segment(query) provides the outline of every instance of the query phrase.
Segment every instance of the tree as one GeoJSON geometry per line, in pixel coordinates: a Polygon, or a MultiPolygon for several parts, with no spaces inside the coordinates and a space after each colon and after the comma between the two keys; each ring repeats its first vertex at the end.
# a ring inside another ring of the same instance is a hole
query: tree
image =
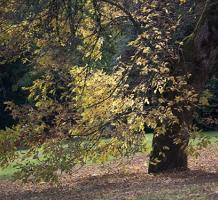
{"type": "Polygon", "coordinates": [[[13,47],[2,51],[2,55],[8,59],[25,55],[27,48],[31,55],[31,60],[37,68],[42,67],[45,73],[28,88],[33,105],[24,108],[8,103],[8,107],[20,122],[17,126],[2,133],[0,151],[2,156],[0,164],[4,165],[16,158],[16,144],[20,141],[29,148],[29,153],[24,158],[36,158],[37,162],[20,165],[20,175],[26,178],[29,174],[34,174],[37,178],[52,179],[57,171],[70,171],[71,167],[77,164],[83,164],[88,161],[106,161],[110,155],[117,157],[128,156],[145,149],[144,139],[144,125],[154,129],[153,149],[150,156],[149,173],[156,173],[179,168],[187,168],[187,148],[192,129],[193,113],[201,92],[207,82],[216,71],[217,59],[217,1],[208,0],[203,11],[196,9],[201,15],[194,30],[184,33],[180,32],[188,23],[184,17],[192,4],[179,5],[184,1],[177,2],[167,1],[133,1],[128,5],[123,1],[116,2],[111,0],[73,1],[27,1],[4,2],[2,22],[4,33],[2,40],[4,46],[13,47]],[[123,44],[122,33],[131,32],[131,37],[126,37],[126,50],[115,50],[119,44],[123,44]],[[105,69],[112,61],[116,67],[108,73],[96,70],[96,66],[105,69]],[[13,48],[17,41],[12,38],[16,33],[20,33],[21,40],[17,48],[13,48]],[[110,132],[111,140],[101,142],[105,132],[110,132]],[[44,158],[40,158],[39,146],[43,152],[44,158]],[[124,28],[125,24],[131,25],[129,31],[124,28]],[[109,37],[111,42],[105,42],[109,37]]]}
{"type": "MultiPolygon", "coordinates": [[[[182,74],[191,74],[191,77],[187,85],[192,88],[199,94],[205,87],[206,83],[210,80],[213,75],[217,73],[217,57],[218,53],[217,48],[217,35],[218,31],[217,27],[218,11],[217,13],[218,5],[218,1],[206,1],[204,9],[193,33],[184,39],[184,43],[182,48],[183,58],[178,64],[180,68],[182,74]]],[[[187,168],[187,156],[185,152],[185,148],[187,147],[189,139],[189,134],[187,134],[187,129],[183,129],[188,127],[192,125],[193,119],[193,108],[189,109],[185,108],[186,104],[184,105],[180,105],[184,108],[179,112],[175,106],[174,111],[174,115],[179,119],[179,123],[173,126],[170,126],[165,135],[160,137],[155,137],[153,143],[153,152],[151,156],[151,161],[156,158],[160,159],[162,161],[157,164],[150,163],[149,170],[151,172],[158,172],[169,169],[182,168],[187,168]],[[175,136],[183,141],[180,145],[175,144],[174,140],[174,136],[175,136]],[[169,151],[163,149],[163,143],[171,149],[169,151]],[[158,153],[165,152],[165,156],[163,157],[158,153]]]]}
{"type": "Polygon", "coordinates": [[[0,66],[0,118],[0,129],[4,129],[4,128],[12,126],[15,123],[9,113],[5,111],[5,107],[4,102],[7,101],[12,101],[12,100],[17,103],[16,104],[20,105],[25,103],[26,95],[26,94],[21,88],[22,86],[26,86],[31,83],[31,75],[30,77],[29,75],[27,79],[27,73],[30,71],[30,67],[22,64],[22,63],[18,61],[14,63],[8,63],[1,65],[0,66]]]}

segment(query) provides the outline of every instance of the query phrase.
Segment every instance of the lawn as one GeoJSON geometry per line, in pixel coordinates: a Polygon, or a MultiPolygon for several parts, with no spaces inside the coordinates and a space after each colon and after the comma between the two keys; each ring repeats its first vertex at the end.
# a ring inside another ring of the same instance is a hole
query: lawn
{"type": "MultiPolygon", "coordinates": [[[[5,169],[1,169],[0,167],[0,179],[10,179],[15,172],[16,172],[16,168],[12,165],[11,165],[5,169]]],[[[217,142],[218,136],[218,131],[216,132],[217,131],[213,131],[209,132],[203,132],[204,135],[209,136],[212,144],[214,144],[216,140],[217,142]]],[[[151,149],[152,140],[153,136],[153,134],[146,134],[145,137],[146,142],[148,143],[148,147],[151,149]]]]}

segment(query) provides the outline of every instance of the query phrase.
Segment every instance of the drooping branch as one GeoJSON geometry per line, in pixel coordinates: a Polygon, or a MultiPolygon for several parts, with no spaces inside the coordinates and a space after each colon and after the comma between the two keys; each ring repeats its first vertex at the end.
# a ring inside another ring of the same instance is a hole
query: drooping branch
{"type": "Polygon", "coordinates": [[[141,28],[140,24],[134,17],[130,12],[129,10],[128,10],[124,7],[118,3],[115,2],[110,0],[99,0],[99,1],[107,3],[117,8],[126,14],[129,19],[132,23],[135,28],[136,32],[139,33],[141,32],[141,28]]]}

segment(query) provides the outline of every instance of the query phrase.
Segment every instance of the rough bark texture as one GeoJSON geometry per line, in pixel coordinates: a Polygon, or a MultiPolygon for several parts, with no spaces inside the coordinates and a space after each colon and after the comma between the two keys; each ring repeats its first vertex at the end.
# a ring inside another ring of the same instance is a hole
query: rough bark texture
{"type": "MultiPolygon", "coordinates": [[[[193,88],[199,93],[203,90],[206,84],[211,77],[218,72],[218,0],[206,0],[205,8],[193,34],[192,34],[184,40],[183,53],[183,57],[182,62],[178,65],[183,69],[181,75],[186,73],[188,74],[192,74],[189,85],[193,88]]],[[[177,169],[187,169],[187,155],[185,151],[188,144],[189,138],[188,130],[185,128],[192,124],[192,117],[193,111],[182,110],[184,111],[181,113],[175,111],[174,114],[179,120],[180,124],[172,126],[168,126],[165,135],[154,137],[153,144],[153,149],[151,153],[149,166],[148,173],[156,173],[163,172],[168,170],[177,169]],[[181,139],[182,143],[175,144],[175,138],[181,139]]]]}
{"type": "Polygon", "coordinates": [[[154,137],[153,142],[153,150],[150,157],[150,160],[148,172],[151,173],[157,173],[176,169],[183,170],[187,169],[187,155],[185,150],[188,144],[189,140],[189,133],[188,128],[191,124],[193,119],[192,114],[194,112],[186,110],[182,112],[178,112],[175,108],[174,113],[174,115],[179,119],[179,123],[177,124],[172,125],[168,125],[166,131],[164,135],[158,135],[154,137]],[[180,141],[181,142],[176,142],[176,141],[180,141]]]}

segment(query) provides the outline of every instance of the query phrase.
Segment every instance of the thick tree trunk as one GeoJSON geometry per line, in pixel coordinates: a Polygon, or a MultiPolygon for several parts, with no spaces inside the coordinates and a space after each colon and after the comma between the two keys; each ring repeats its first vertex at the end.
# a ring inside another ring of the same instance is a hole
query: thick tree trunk
{"type": "MultiPolygon", "coordinates": [[[[183,51],[184,60],[179,65],[182,70],[181,75],[186,74],[192,74],[192,76],[189,85],[193,88],[199,93],[203,90],[207,82],[214,74],[218,72],[218,0],[207,0],[205,8],[203,13],[199,21],[193,34],[188,37],[184,42],[183,51]]],[[[175,112],[174,114],[179,120],[179,124],[172,126],[168,126],[165,134],[156,136],[154,133],[153,145],[153,149],[150,156],[149,170],[147,171],[150,173],[157,173],[166,171],[174,169],[187,169],[187,155],[185,151],[189,141],[189,136],[187,128],[192,124],[192,119],[193,111],[182,110],[184,111],[181,113],[175,112]],[[180,141],[179,143],[174,141],[180,141]]]]}
{"type": "Polygon", "coordinates": [[[183,110],[183,112],[174,111],[174,115],[176,115],[180,123],[176,124],[170,125],[167,126],[165,134],[154,134],[153,143],[152,148],[153,146],[153,149],[151,153],[149,166],[148,173],[157,173],[176,169],[183,170],[187,169],[187,155],[186,151],[185,151],[189,141],[189,127],[192,123],[193,118],[192,115],[193,111],[183,110]]]}
{"type": "Polygon", "coordinates": [[[154,138],[153,143],[153,150],[150,157],[150,161],[149,166],[148,173],[157,173],[171,170],[176,169],[187,169],[187,155],[184,150],[185,149],[181,147],[181,144],[175,144],[171,134],[171,130],[164,135],[159,136],[154,138]]]}

